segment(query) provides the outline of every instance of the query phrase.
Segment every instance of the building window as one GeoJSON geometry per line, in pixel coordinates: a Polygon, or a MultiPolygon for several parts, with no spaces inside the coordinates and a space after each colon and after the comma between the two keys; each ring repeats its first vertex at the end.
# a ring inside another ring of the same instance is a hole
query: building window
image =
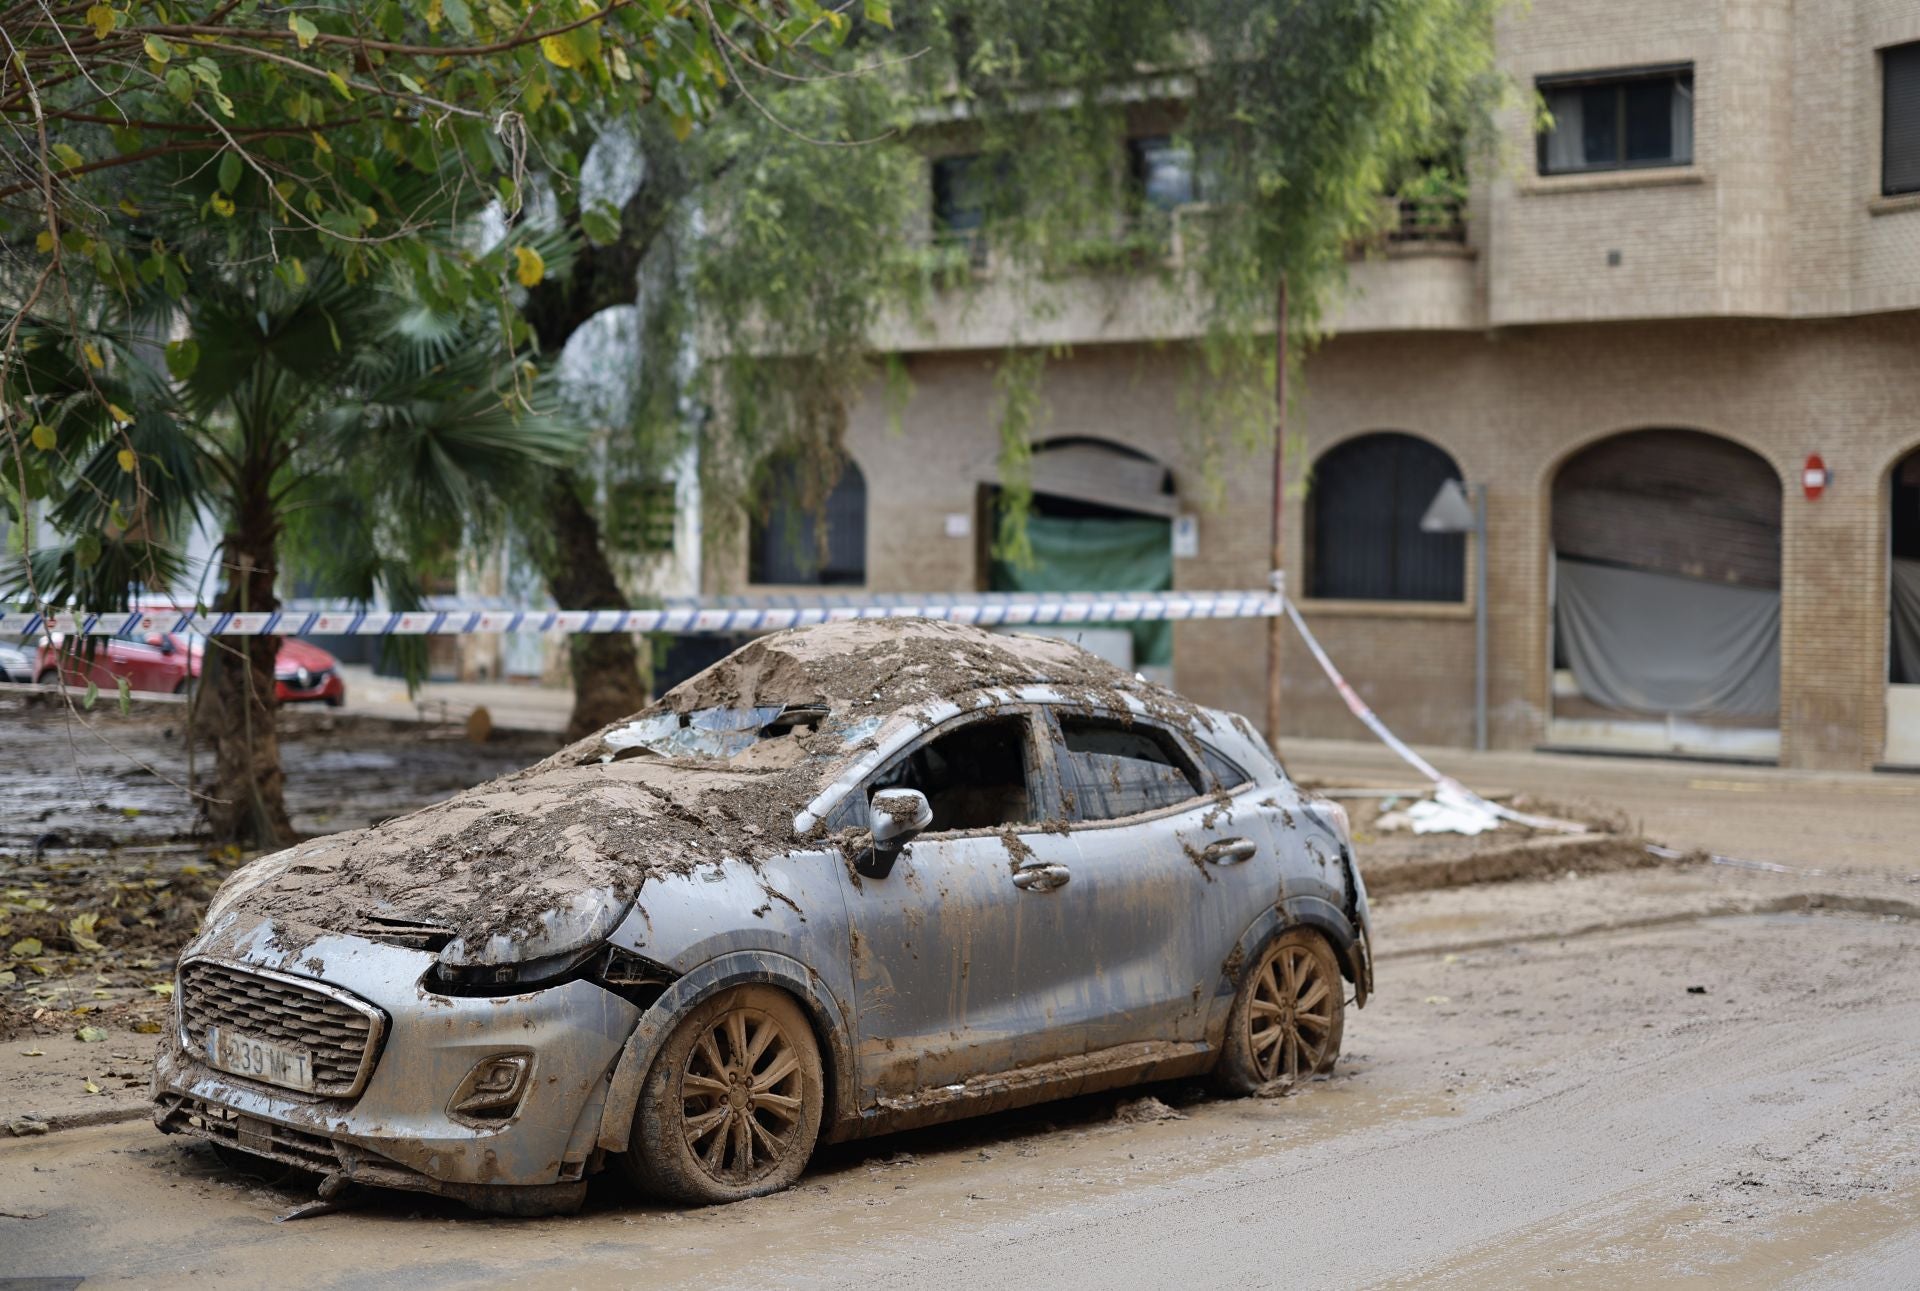
{"type": "Polygon", "coordinates": [[[1693,156],[1693,73],[1690,64],[1630,71],[1540,78],[1537,85],[1553,118],[1553,126],[1539,136],[1539,170],[1544,175],[1692,164],[1693,156]]]}
{"type": "Polygon", "coordinates": [[[1883,194],[1890,195],[1920,192],[1920,41],[1882,50],[1883,96],[1883,194]]]}
{"type": "Polygon", "coordinates": [[[770,463],[764,505],[755,512],[750,534],[749,581],[758,584],[805,585],[857,585],[866,582],[866,491],[863,474],[855,464],[846,460],[836,482],[817,506],[808,507],[799,461],[786,455],[770,463]]]}
{"type": "Polygon", "coordinates": [[[1464,598],[1464,535],[1423,533],[1419,522],[1444,482],[1462,476],[1449,454],[1423,439],[1400,433],[1374,433],[1350,440],[1326,452],[1314,466],[1308,499],[1309,593],[1315,598],[1338,599],[1458,602],[1464,598]]]}
{"type": "Polygon", "coordinates": [[[1150,209],[1169,211],[1198,202],[1200,198],[1194,153],[1190,145],[1167,136],[1156,136],[1129,140],[1131,172],[1141,201],[1150,209]]]}
{"type": "Polygon", "coordinates": [[[938,158],[932,163],[933,209],[935,229],[942,233],[964,233],[976,230],[984,223],[985,197],[982,181],[984,176],[980,158],[975,154],[938,158]]]}

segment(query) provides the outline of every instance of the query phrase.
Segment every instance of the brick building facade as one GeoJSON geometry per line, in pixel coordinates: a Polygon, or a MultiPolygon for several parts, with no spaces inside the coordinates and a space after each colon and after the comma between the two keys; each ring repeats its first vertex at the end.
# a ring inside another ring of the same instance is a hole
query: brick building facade
{"type": "MultiPolygon", "coordinates": [[[[1390,595],[1315,595],[1330,579],[1312,567],[1316,502],[1339,494],[1327,454],[1364,436],[1393,432],[1443,452],[1459,477],[1488,491],[1491,741],[1499,748],[1547,744],[1748,754],[1806,768],[1920,764],[1920,684],[1895,684],[1889,632],[1895,500],[1920,482],[1920,183],[1905,179],[1920,153],[1920,0],[1534,0],[1498,27],[1501,65],[1554,106],[1557,138],[1541,142],[1519,108],[1503,120],[1504,149],[1474,175],[1463,240],[1395,244],[1355,264],[1330,337],[1305,360],[1286,524],[1289,586],[1337,662],[1390,725],[1415,742],[1469,743],[1473,728],[1473,544],[1461,548],[1464,576],[1431,577],[1431,556],[1400,513],[1376,545],[1352,515],[1320,537],[1399,570],[1341,578],[1390,595]],[[1778,716],[1610,710],[1574,679],[1556,623],[1556,561],[1573,557],[1777,597],[1778,716]],[[1803,467],[1817,453],[1831,475],[1817,501],[1802,490],[1803,467]]],[[[899,430],[880,396],[857,409],[847,439],[866,496],[865,586],[874,591],[978,590],[992,585],[987,538],[997,450],[995,369],[1011,338],[1051,348],[1042,443],[1088,444],[1167,468],[1177,511],[1197,517],[1198,544],[1171,564],[1175,587],[1249,587],[1264,583],[1271,482],[1266,448],[1203,467],[1187,425],[1191,315],[1154,282],[1088,284],[1041,317],[988,272],[970,293],[889,328],[878,344],[903,354],[912,385],[899,430]]],[[[1181,624],[1173,649],[1175,683],[1198,698],[1259,717],[1264,689],[1264,624],[1181,624]]],[[[1298,647],[1288,650],[1284,733],[1352,737],[1359,729],[1298,647]]],[[[1402,462],[1424,490],[1430,450],[1377,441],[1372,462],[1402,462]]],[[[708,569],[713,586],[746,584],[745,554],[708,569]]]]}

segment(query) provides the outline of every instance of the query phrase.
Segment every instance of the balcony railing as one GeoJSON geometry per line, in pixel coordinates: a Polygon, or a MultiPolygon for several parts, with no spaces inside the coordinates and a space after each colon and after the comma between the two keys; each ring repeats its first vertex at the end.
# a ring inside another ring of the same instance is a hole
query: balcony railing
{"type": "Polygon", "coordinates": [[[1464,201],[1448,199],[1399,198],[1388,200],[1391,209],[1382,240],[1388,245],[1414,246],[1429,245],[1465,245],[1467,241],[1467,219],[1464,201]]]}

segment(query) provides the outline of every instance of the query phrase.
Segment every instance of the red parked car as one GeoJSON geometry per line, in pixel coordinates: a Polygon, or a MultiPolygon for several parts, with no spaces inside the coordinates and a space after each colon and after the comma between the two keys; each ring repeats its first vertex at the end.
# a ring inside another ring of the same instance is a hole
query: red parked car
{"type": "MultiPolygon", "coordinates": [[[[45,685],[60,677],[67,685],[84,686],[90,681],[106,692],[116,689],[120,678],[126,678],[132,691],[190,694],[201,673],[205,639],[196,633],[142,633],[136,628],[97,642],[93,658],[64,654],[60,635],[39,645],[35,679],[45,685]]],[[[323,649],[295,638],[284,638],[275,660],[276,696],[277,703],[322,702],[331,707],[342,706],[347,691],[336,659],[323,649]]]]}

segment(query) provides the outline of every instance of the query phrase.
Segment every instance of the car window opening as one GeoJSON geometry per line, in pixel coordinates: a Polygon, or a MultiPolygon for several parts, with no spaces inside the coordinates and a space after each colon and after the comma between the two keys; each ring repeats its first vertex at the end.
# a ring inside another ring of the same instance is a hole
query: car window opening
{"type": "Polygon", "coordinates": [[[928,832],[937,833],[997,828],[1004,825],[1031,823],[1033,798],[1028,785],[1025,753],[1027,721],[1018,717],[974,722],[925,743],[869,783],[868,798],[883,788],[917,789],[926,796],[934,816],[928,832]]]}
{"type": "MultiPolygon", "coordinates": [[[[808,705],[700,709],[686,714],[667,712],[644,716],[606,733],[599,761],[609,762],[646,754],[672,758],[732,759],[760,742],[792,736],[796,737],[815,733],[830,715],[826,706],[808,705]]],[[[851,729],[842,733],[848,745],[870,733],[861,723],[857,735],[851,729]]]]}
{"type": "Polygon", "coordinates": [[[1128,725],[1102,719],[1061,717],[1063,751],[1059,761],[1062,786],[1070,805],[1069,817],[1078,820],[1115,819],[1171,807],[1195,797],[1200,791],[1199,781],[1167,734],[1140,723],[1128,725]]]}

